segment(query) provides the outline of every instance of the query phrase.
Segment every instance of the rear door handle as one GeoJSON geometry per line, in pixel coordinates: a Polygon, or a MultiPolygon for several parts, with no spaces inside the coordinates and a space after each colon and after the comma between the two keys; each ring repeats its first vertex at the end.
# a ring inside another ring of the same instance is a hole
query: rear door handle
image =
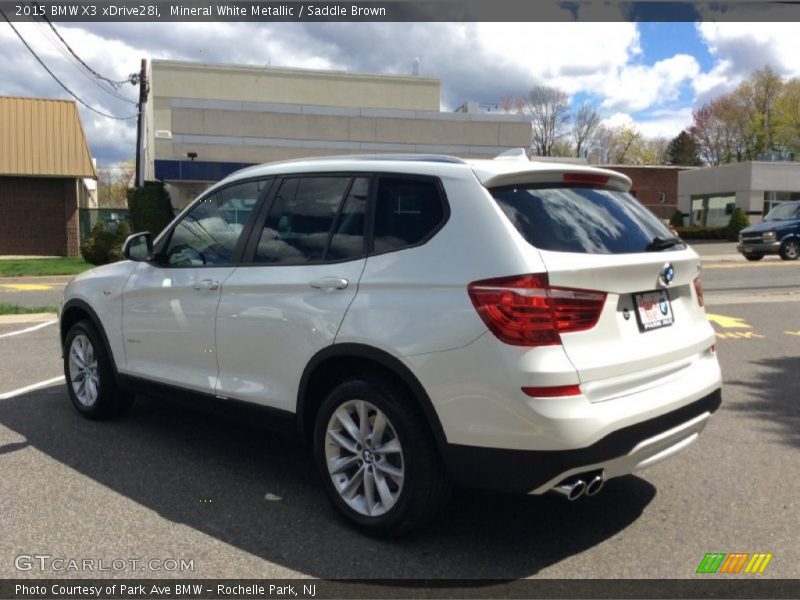
{"type": "Polygon", "coordinates": [[[324,278],[313,280],[308,284],[313,288],[318,289],[345,289],[349,283],[347,279],[339,277],[324,277],[324,278]]]}
{"type": "Polygon", "coordinates": [[[193,285],[193,289],[198,290],[216,290],[219,286],[219,282],[209,279],[204,279],[198,282],[193,285]]]}

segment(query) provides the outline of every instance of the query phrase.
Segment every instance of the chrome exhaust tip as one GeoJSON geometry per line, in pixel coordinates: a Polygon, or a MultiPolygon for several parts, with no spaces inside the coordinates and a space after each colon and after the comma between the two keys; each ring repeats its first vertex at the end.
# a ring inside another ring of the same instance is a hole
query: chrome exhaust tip
{"type": "Polygon", "coordinates": [[[590,497],[595,495],[601,491],[604,485],[604,478],[602,473],[596,476],[590,481],[586,487],[585,494],[590,497]]]}
{"type": "Polygon", "coordinates": [[[581,497],[585,492],[587,487],[585,481],[581,480],[577,480],[562,484],[552,488],[552,491],[564,496],[570,501],[574,501],[581,497]]]}

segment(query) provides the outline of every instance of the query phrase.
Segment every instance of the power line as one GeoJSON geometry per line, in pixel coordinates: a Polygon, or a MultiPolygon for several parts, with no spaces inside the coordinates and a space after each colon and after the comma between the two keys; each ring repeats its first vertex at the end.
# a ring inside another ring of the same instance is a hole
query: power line
{"type": "Polygon", "coordinates": [[[83,68],[79,62],[68,53],[65,49],[53,36],[51,32],[47,29],[42,21],[35,21],[39,27],[43,37],[48,40],[51,44],[66,60],[71,62],[81,74],[101,89],[119,100],[135,105],[137,104],[118,92],[112,87],[105,84],[94,77],[83,68]]]}
{"type": "MultiPolygon", "coordinates": [[[[108,83],[115,89],[119,89],[123,84],[131,82],[129,79],[123,80],[112,80],[98,73],[94,70],[80,58],[62,36],[49,19],[46,14],[46,12],[43,12],[42,16],[58,38],[64,45],[73,57],[88,71],[95,77],[108,83]]],[[[32,2],[35,6],[39,7],[38,2],[32,2]]]]}
{"type": "Polygon", "coordinates": [[[63,89],[82,105],[92,111],[104,117],[119,120],[126,120],[138,117],[138,115],[133,115],[124,117],[120,117],[105,113],[93,107],[80,98],[65,85],[47,66],[31,47],[7,17],[4,11],[0,8],[0,13],[17,36],[40,64],[63,89]]]}

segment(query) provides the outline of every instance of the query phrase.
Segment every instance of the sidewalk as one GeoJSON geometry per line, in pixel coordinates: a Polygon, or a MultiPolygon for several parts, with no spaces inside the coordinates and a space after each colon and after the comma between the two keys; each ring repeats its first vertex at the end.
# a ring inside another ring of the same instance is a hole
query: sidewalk
{"type": "Polygon", "coordinates": [[[715,262],[746,262],[746,259],[736,251],[736,242],[720,241],[704,241],[696,240],[687,242],[700,256],[704,263],[715,262]]]}

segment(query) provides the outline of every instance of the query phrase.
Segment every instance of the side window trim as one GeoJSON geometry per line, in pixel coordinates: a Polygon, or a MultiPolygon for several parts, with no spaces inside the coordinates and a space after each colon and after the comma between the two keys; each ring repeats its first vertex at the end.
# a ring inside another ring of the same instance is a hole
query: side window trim
{"type": "Polygon", "coordinates": [[[160,268],[171,269],[178,269],[193,268],[189,266],[168,264],[164,259],[164,253],[169,246],[174,232],[177,227],[198,205],[214,195],[226,189],[249,182],[263,182],[264,186],[246,223],[237,241],[230,263],[222,265],[207,265],[203,268],[213,268],[237,266],[241,264],[244,250],[247,242],[251,236],[253,227],[256,220],[256,215],[260,212],[265,199],[271,194],[276,178],[272,176],[268,177],[254,177],[237,180],[227,185],[209,190],[202,194],[186,207],[161,236],[154,250],[156,261],[160,268]]]}
{"type": "Polygon", "coordinates": [[[372,183],[372,187],[370,191],[370,200],[368,204],[368,223],[365,233],[369,235],[368,257],[379,256],[422,246],[439,233],[449,220],[451,212],[444,186],[440,178],[432,175],[419,175],[403,173],[384,173],[377,173],[372,183]],[[435,184],[438,196],[442,209],[442,216],[438,224],[416,243],[380,252],[376,252],[374,248],[374,231],[378,191],[382,179],[405,179],[435,184]]]}
{"type": "MultiPolygon", "coordinates": [[[[345,204],[348,202],[350,194],[357,178],[351,176],[342,196],[340,200],[330,228],[325,246],[323,250],[321,262],[324,263],[328,262],[327,258],[331,243],[339,225],[341,217],[345,204]]],[[[362,253],[363,251],[363,242],[362,244],[362,253]]]]}

